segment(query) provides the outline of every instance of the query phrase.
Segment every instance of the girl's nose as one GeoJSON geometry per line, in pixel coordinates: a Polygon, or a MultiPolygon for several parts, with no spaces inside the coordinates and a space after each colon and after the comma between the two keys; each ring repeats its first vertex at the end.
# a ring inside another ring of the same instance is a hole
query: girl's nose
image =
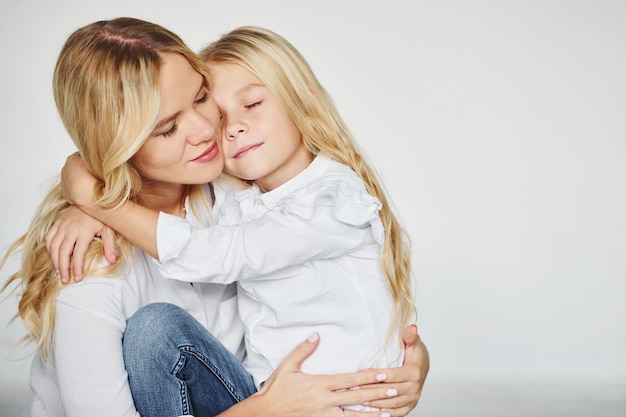
{"type": "Polygon", "coordinates": [[[225,128],[224,135],[227,140],[234,140],[241,135],[246,132],[246,125],[242,122],[237,121],[231,122],[226,124],[225,128]]]}

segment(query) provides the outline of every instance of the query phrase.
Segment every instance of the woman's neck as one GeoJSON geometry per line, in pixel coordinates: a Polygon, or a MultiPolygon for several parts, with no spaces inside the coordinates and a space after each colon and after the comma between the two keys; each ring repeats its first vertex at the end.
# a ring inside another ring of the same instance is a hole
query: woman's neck
{"type": "Polygon", "coordinates": [[[189,190],[189,185],[172,184],[162,183],[152,183],[144,179],[141,190],[138,196],[137,201],[142,205],[153,210],[160,211],[170,214],[185,217],[186,212],[184,204],[189,190]]]}

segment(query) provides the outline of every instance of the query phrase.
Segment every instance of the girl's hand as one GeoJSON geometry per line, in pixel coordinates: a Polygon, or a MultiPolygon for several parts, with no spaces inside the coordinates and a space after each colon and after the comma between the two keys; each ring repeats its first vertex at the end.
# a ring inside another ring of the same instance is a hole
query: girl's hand
{"type": "MultiPolygon", "coordinates": [[[[382,384],[378,384],[375,386],[386,386],[397,391],[397,395],[391,398],[375,400],[368,403],[369,406],[388,410],[390,416],[394,417],[405,416],[416,406],[420,398],[424,382],[429,370],[429,354],[425,346],[418,335],[417,326],[411,325],[404,330],[403,339],[405,346],[404,361],[402,366],[397,368],[379,369],[378,372],[386,374],[388,379],[382,384]]],[[[362,388],[367,388],[370,386],[363,386],[362,388]]]]}
{"type": "Polygon", "coordinates": [[[393,394],[388,384],[380,383],[388,378],[381,372],[374,370],[366,370],[361,372],[333,375],[310,375],[301,372],[301,366],[305,359],[312,354],[319,344],[319,336],[315,333],[306,341],[302,343],[286,358],[285,358],[256,395],[258,403],[264,409],[257,415],[301,417],[358,417],[389,416],[385,410],[363,412],[339,408],[345,404],[359,404],[376,399],[384,399],[393,394]],[[357,389],[367,385],[369,389],[357,389]]]}
{"type": "Polygon", "coordinates": [[[49,230],[46,236],[46,248],[51,257],[55,269],[61,276],[62,284],[70,283],[70,266],[73,262],[73,275],[76,282],[81,281],[83,277],[83,269],[85,257],[88,248],[94,237],[101,237],[104,248],[104,256],[111,263],[115,263],[116,259],[115,248],[115,232],[111,229],[74,206],[70,206],[55,222],[49,230]]]}
{"type": "Polygon", "coordinates": [[[71,204],[83,207],[94,204],[93,192],[96,182],[96,178],[90,173],[80,155],[76,152],[68,157],[61,172],[61,182],[63,195],[68,201],[71,204]]]}

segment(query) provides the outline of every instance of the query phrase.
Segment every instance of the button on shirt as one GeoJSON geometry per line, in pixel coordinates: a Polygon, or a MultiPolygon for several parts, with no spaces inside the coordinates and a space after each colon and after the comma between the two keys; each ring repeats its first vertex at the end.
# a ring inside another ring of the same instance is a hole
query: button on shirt
{"type": "Polygon", "coordinates": [[[244,323],[247,358],[244,364],[253,376],[257,386],[266,380],[282,359],[314,332],[320,333],[321,341],[315,353],[305,361],[302,370],[312,374],[352,372],[362,368],[399,366],[402,359],[402,348],[397,331],[390,331],[393,305],[386,278],[380,266],[380,255],[385,234],[378,213],[381,206],[377,199],[368,194],[361,179],[346,166],[320,154],[304,171],[275,190],[262,194],[257,186],[235,190],[227,180],[216,185],[216,226],[201,229],[192,227],[182,219],[161,213],[159,217],[157,240],[162,275],[179,280],[228,284],[237,281],[239,313],[244,323]]]}

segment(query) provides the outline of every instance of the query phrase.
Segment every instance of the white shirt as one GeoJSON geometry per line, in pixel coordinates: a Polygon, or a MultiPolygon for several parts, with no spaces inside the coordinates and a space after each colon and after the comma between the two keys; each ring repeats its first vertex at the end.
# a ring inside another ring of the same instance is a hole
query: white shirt
{"type": "MultiPolygon", "coordinates": [[[[139,416],[133,402],[124,367],[122,348],[122,338],[126,325],[126,320],[142,306],[155,302],[168,302],[178,305],[191,314],[241,360],[244,356],[243,327],[237,313],[236,285],[206,284],[196,284],[162,279],[151,257],[138,250],[129,271],[116,277],[86,277],[83,282],[66,286],[59,293],[56,304],[56,319],[52,360],[48,363],[42,362],[38,354],[33,360],[30,383],[34,396],[26,412],[29,417],[69,417],[114,417],[139,416]]],[[[200,225],[195,219],[191,219],[194,224],[200,225]]]]}
{"type": "Polygon", "coordinates": [[[343,373],[369,367],[388,367],[401,365],[402,349],[398,334],[394,330],[386,344],[393,308],[393,303],[385,276],[379,263],[384,235],[382,223],[378,215],[380,201],[368,194],[360,178],[346,166],[320,154],[302,173],[276,189],[262,194],[257,187],[225,192],[225,184],[215,189],[217,203],[215,211],[217,226],[199,229],[191,228],[182,219],[161,213],[158,221],[157,242],[162,275],[171,278],[196,282],[230,283],[238,281],[238,302],[240,315],[244,323],[247,358],[244,364],[258,385],[266,380],[282,359],[316,330],[321,335],[321,342],[315,353],[305,361],[302,371],[309,373],[343,373]]]}

